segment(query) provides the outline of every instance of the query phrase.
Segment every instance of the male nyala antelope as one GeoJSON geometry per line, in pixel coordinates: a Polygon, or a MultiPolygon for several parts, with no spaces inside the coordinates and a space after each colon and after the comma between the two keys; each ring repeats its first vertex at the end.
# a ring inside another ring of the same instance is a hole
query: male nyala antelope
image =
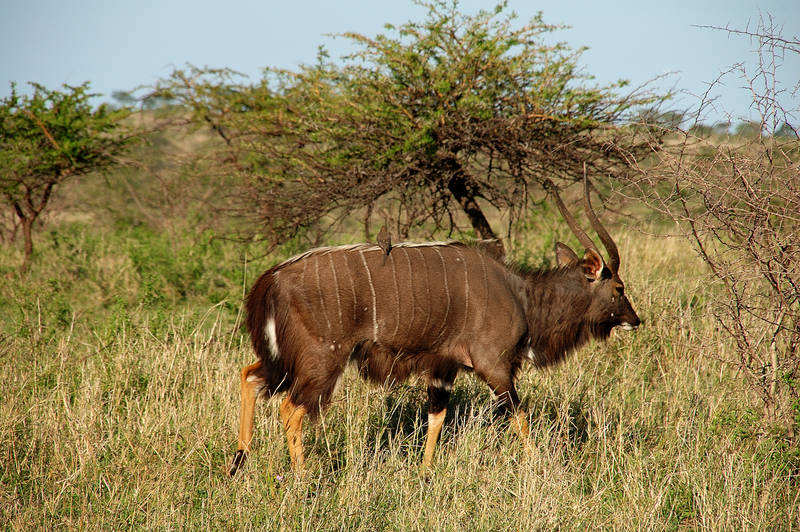
{"type": "Polygon", "coordinates": [[[592,338],[606,339],[615,326],[630,330],[641,323],[625,295],[618,271],[620,263],[618,249],[591,209],[587,182],[584,183],[584,204],[588,219],[608,251],[609,260],[606,264],[596,246],[568,212],[554,187],[550,187],[559,210],[586,250],[582,259],[563,243],[556,244],[557,268],[523,273],[501,263],[496,255],[457,243],[396,244],[387,258],[380,246],[365,244],[313,249],[271,268],[256,281],[247,299],[247,324],[258,360],[241,371],[241,406],[238,448],[228,473],[234,475],[245,459],[252,440],[255,397],[287,392],[280,409],[293,468],[302,470],[304,461],[301,432],[304,417],[314,418],[327,405],[348,360],[355,363],[363,376],[379,383],[403,380],[411,374],[421,374],[428,384],[429,410],[423,468],[429,468],[441,429],[453,383],[459,371],[469,368],[488,384],[502,408],[512,415],[514,429],[527,436],[526,417],[518,410],[519,400],[513,381],[525,359],[540,367],[554,363],[592,338]]]}

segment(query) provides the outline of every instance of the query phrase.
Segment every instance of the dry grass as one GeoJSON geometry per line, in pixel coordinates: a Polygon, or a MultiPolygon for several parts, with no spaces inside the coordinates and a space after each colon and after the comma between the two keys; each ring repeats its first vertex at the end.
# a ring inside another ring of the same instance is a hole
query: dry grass
{"type": "MultiPolygon", "coordinates": [[[[526,446],[499,420],[493,420],[489,391],[470,374],[459,377],[430,477],[419,475],[426,414],[424,387],[413,381],[388,391],[363,383],[350,372],[320,423],[304,432],[309,471],[302,478],[292,475],[275,402],[258,404],[254,449],[243,470],[232,481],[223,474],[235,448],[238,413],[238,369],[253,357],[223,303],[196,308],[174,305],[164,319],[120,320],[112,330],[76,313],[60,330],[37,325],[35,310],[25,314],[28,325],[8,322],[0,341],[0,521],[6,529],[280,529],[303,530],[761,529],[800,529],[797,451],[759,417],[759,409],[739,381],[707,349],[726,350],[704,303],[714,296],[697,259],[678,241],[651,240],[637,233],[619,233],[624,275],[632,301],[646,324],[636,334],[615,334],[607,344],[591,344],[551,371],[524,370],[519,389],[531,417],[531,441],[526,446]]],[[[25,298],[15,279],[4,278],[2,290],[6,303],[25,298]]],[[[109,250],[97,263],[99,268],[125,269],[109,250]]]]}

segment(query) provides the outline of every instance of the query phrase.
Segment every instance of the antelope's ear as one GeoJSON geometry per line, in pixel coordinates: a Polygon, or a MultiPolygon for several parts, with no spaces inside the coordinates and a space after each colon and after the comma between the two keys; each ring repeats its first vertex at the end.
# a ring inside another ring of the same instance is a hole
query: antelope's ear
{"type": "Polygon", "coordinates": [[[610,271],[606,266],[603,259],[596,251],[590,249],[585,252],[582,262],[583,271],[590,282],[605,278],[610,277],[610,271]]]}
{"type": "Polygon", "coordinates": [[[556,242],[555,249],[556,257],[558,266],[565,267],[579,263],[579,258],[573,250],[561,242],[556,242]]]}

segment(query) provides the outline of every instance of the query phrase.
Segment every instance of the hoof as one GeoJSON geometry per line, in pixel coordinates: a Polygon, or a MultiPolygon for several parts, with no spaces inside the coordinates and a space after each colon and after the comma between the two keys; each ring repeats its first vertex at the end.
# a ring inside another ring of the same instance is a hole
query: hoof
{"type": "Polygon", "coordinates": [[[228,472],[228,477],[233,477],[241,465],[245,460],[247,456],[243,450],[237,450],[228,472]]]}

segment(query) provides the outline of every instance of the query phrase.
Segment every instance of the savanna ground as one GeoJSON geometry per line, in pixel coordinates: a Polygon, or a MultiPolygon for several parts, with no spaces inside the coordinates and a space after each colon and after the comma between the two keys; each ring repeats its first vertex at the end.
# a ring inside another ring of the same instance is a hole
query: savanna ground
{"type": "MultiPolygon", "coordinates": [[[[178,211],[156,223],[122,213],[136,208],[98,178],[88,192],[96,201],[77,198],[38,233],[37,253],[29,274],[19,275],[20,246],[3,243],[0,263],[0,522],[5,529],[184,529],[343,530],[742,529],[779,530],[800,528],[799,456],[784,431],[770,424],[739,374],[723,364],[729,349],[707,305],[716,296],[702,263],[683,241],[649,237],[643,219],[608,224],[622,251],[622,276],[644,326],[634,333],[615,333],[606,344],[592,343],[552,370],[523,369],[519,389],[531,419],[531,441],[526,445],[494,415],[489,390],[471,375],[459,376],[430,476],[419,474],[426,419],[426,395],[422,383],[413,380],[388,390],[365,384],[349,371],[332,405],[316,426],[306,426],[307,473],[299,478],[292,473],[275,401],[258,403],[253,451],[243,470],[232,480],[224,474],[235,449],[239,402],[239,369],[254,358],[241,326],[242,295],[262,270],[301,249],[297,244],[255,261],[240,245],[215,238],[202,211],[178,211]]],[[[565,224],[548,210],[522,231],[513,255],[533,265],[551,263],[554,240],[568,238],[565,224]]],[[[359,228],[341,241],[359,241],[359,228]]]]}

